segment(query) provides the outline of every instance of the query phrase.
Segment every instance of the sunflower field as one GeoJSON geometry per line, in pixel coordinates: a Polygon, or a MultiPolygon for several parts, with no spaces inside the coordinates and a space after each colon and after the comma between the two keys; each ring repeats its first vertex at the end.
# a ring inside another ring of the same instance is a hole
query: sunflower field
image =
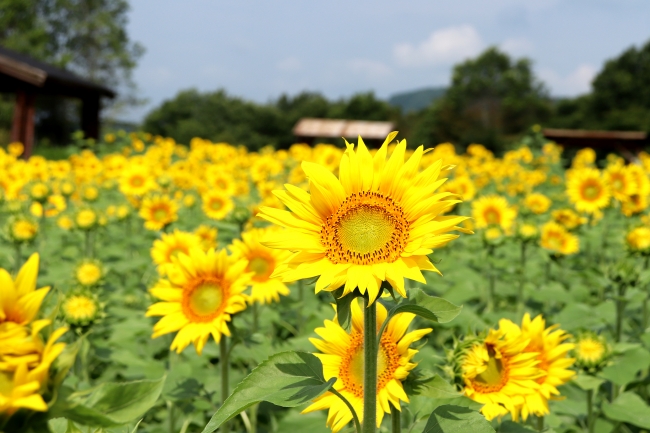
{"type": "Polygon", "coordinates": [[[650,430],[650,214],[650,155],[642,152],[633,162],[612,154],[601,160],[591,148],[571,155],[533,130],[517,149],[498,157],[477,143],[460,155],[450,143],[415,148],[391,133],[378,149],[369,149],[361,138],[344,146],[295,144],[285,151],[266,148],[254,153],[243,147],[196,138],[187,145],[142,133],[109,134],[100,142],[84,141],[67,159],[21,158],[24,146],[14,142],[0,152],[0,432],[9,433],[212,433],[331,432],[523,433],[542,432],[635,433],[650,430]]]}

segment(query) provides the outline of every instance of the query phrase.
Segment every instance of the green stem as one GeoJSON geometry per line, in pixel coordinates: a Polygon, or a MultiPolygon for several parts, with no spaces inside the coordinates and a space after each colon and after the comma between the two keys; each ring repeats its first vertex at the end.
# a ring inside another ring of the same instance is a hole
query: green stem
{"type": "Polygon", "coordinates": [[[538,432],[542,432],[544,428],[544,417],[542,416],[537,416],[536,419],[536,428],[538,432]]]}
{"type": "Polygon", "coordinates": [[[85,257],[88,258],[92,258],[93,256],[92,235],[92,231],[90,230],[86,230],[85,233],[85,257]]]}
{"type": "MultiPolygon", "coordinates": [[[[227,341],[227,337],[224,335],[222,335],[220,341],[220,354],[221,376],[221,388],[222,402],[226,403],[225,402],[229,395],[229,366],[227,341]]],[[[229,433],[230,429],[230,423],[226,421],[221,427],[221,433],[229,433]]]]}
{"type": "Polygon", "coordinates": [[[587,421],[588,433],[594,433],[593,407],[593,395],[594,391],[592,390],[588,390],[587,393],[587,421]]]}
{"type": "Polygon", "coordinates": [[[622,324],[626,302],[624,298],[626,289],[626,284],[622,283],[618,285],[618,290],[616,302],[616,317],[615,340],[617,343],[621,341],[622,333],[622,324]]]}
{"type": "Polygon", "coordinates": [[[254,333],[258,331],[259,327],[259,306],[258,304],[255,300],[252,305],[253,322],[253,326],[252,331],[254,333]]]}
{"type": "Polygon", "coordinates": [[[518,310],[520,313],[523,312],[525,306],[524,301],[524,291],[525,279],[526,257],[526,242],[522,242],[520,252],[520,274],[521,272],[518,291],[518,310]]]}
{"type": "Polygon", "coordinates": [[[392,433],[401,433],[401,411],[399,410],[395,407],[391,405],[391,415],[392,433]]]}
{"type": "Polygon", "coordinates": [[[488,258],[488,273],[489,271],[488,280],[488,296],[486,308],[486,312],[491,312],[495,310],[495,276],[493,259],[494,253],[494,245],[489,245],[487,250],[488,258]]]}
{"type": "Polygon", "coordinates": [[[376,433],[376,406],[377,384],[377,355],[378,357],[377,335],[376,301],[370,304],[368,293],[364,297],[364,371],[363,394],[363,433],[376,433]]]}
{"type": "Polygon", "coordinates": [[[168,400],[166,403],[167,404],[168,416],[168,421],[169,433],[175,433],[175,418],[174,407],[173,402],[172,402],[168,400]]]}
{"type": "Polygon", "coordinates": [[[355,427],[357,433],[362,433],[361,423],[360,422],[356,412],[354,408],[348,400],[341,394],[333,388],[332,387],[329,391],[343,401],[343,403],[347,406],[351,413],[352,414],[355,427]]]}
{"type": "Polygon", "coordinates": [[[16,275],[17,275],[20,269],[21,263],[22,262],[21,245],[20,243],[16,242],[15,245],[15,259],[14,270],[16,275]]]}
{"type": "Polygon", "coordinates": [[[250,433],[256,433],[257,431],[257,416],[259,405],[260,404],[254,404],[250,409],[250,433]]]}

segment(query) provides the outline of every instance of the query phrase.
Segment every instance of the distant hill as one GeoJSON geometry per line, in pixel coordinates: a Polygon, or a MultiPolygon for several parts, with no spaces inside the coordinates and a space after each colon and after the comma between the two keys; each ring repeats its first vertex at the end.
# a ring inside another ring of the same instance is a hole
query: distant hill
{"type": "Polygon", "coordinates": [[[445,93],[447,89],[443,87],[436,87],[432,88],[425,88],[417,90],[395,94],[390,97],[388,101],[390,105],[401,108],[404,113],[421,110],[427,107],[434,101],[442,97],[445,93]]]}

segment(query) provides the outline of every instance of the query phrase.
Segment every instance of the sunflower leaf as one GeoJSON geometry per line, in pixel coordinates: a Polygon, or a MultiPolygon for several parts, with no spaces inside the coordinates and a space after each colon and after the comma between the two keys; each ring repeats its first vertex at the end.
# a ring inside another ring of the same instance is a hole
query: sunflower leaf
{"type": "Polygon", "coordinates": [[[439,323],[447,323],[454,319],[460,312],[462,308],[453,304],[445,299],[428,295],[418,288],[410,290],[409,298],[404,299],[401,303],[391,309],[388,316],[390,318],[397,314],[407,312],[415,314],[429,320],[439,323]]]}
{"type": "Polygon", "coordinates": [[[343,297],[344,288],[342,287],[332,292],[336,303],[337,311],[337,315],[338,321],[341,327],[348,329],[350,324],[351,316],[351,311],[350,307],[351,303],[354,298],[354,293],[351,293],[343,297]]]}
{"type": "Polygon", "coordinates": [[[615,401],[611,403],[604,402],[602,408],[604,413],[610,420],[628,423],[641,428],[650,429],[650,408],[638,395],[631,392],[625,392],[617,397],[615,401]]]}
{"type": "Polygon", "coordinates": [[[322,362],[315,356],[309,353],[301,352],[284,352],[273,355],[263,362],[250,373],[234,390],[204,428],[203,433],[211,433],[215,431],[224,423],[235,417],[249,407],[262,401],[266,401],[282,407],[294,407],[306,403],[323,394],[334,385],[336,378],[324,381],[322,362]]]}
{"type": "Polygon", "coordinates": [[[422,433],[494,433],[495,431],[487,420],[479,412],[466,407],[448,404],[437,407],[431,414],[425,427],[422,433]]]}

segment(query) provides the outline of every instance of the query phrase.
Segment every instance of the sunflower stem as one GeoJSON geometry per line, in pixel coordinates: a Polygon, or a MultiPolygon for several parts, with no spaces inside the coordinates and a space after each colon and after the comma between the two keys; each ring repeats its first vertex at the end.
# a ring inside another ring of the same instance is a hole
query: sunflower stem
{"type": "Polygon", "coordinates": [[[259,327],[259,308],[258,304],[255,300],[252,305],[253,322],[253,326],[252,331],[254,333],[258,331],[259,327]]]}
{"type": "Polygon", "coordinates": [[[494,246],[489,244],[487,249],[488,261],[488,295],[486,308],[485,312],[491,312],[495,310],[495,274],[493,256],[494,258],[494,246]]]}
{"type": "Polygon", "coordinates": [[[518,309],[519,313],[523,312],[525,306],[524,297],[525,274],[526,262],[526,242],[522,242],[520,252],[520,278],[518,290],[518,309]]]}
{"type": "Polygon", "coordinates": [[[593,397],[594,391],[592,390],[588,390],[587,393],[587,423],[588,433],[593,433],[594,431],[593,408],[593,397]]]}
{"type": "Polygon", "coordinates": [[[544,417],[542,416],[537,416],[536,419],[536,428],[538,432],[542,432],[544,428],[544,417]]]}
{"type": "Polygon", "coordinates": [[[391,405],[391,415],[392,433],[401,433],[401,411],[396,408],[396,407],[391,405]]]}
{"type": "MultiPolygon", "coordinates": [[[[221,387],[222,403],[226,403],[225,402],[229,395],[229,366],[227,341],[227,337],[224,335],[222,335],[220,341],[220,354],[221,376],[221,387]]],[[[230,423],[226,421],[221,427],[221,433],[229,433],[230,429],[230,423]]]]}
{"type": "Polygon", "coordinates": [[[369,295],[367,292],[364,296],[364,372],[363,395],[363,433],[376,433],[376,415],[377,373],[377,335],[376,302],[370,303],[369,295]]]}
{"type": "Polygon", "coordinates": [[[88,258],[92,258],[93,256],[92,234],[92,230],[86,230],[85,233],[85,257],[88,258]]]}
{"type": "Polygon", "coordinates": [[[20,269],[22,258],[21,249],[21,245],[18,241],[15,244],[15,259],[14,270],[16,275],[17,275],[20,269]]]}
{"type": "Polygon", "coordinates": [[[343,401],[343,403],[347,406],[350,411],[352,415],[355,426],[355,431],[358,433],[362,433],[362,428],[357,414],[354,408],[348,400],[341,394],[332,387],[329,391],[343,401]]]}

